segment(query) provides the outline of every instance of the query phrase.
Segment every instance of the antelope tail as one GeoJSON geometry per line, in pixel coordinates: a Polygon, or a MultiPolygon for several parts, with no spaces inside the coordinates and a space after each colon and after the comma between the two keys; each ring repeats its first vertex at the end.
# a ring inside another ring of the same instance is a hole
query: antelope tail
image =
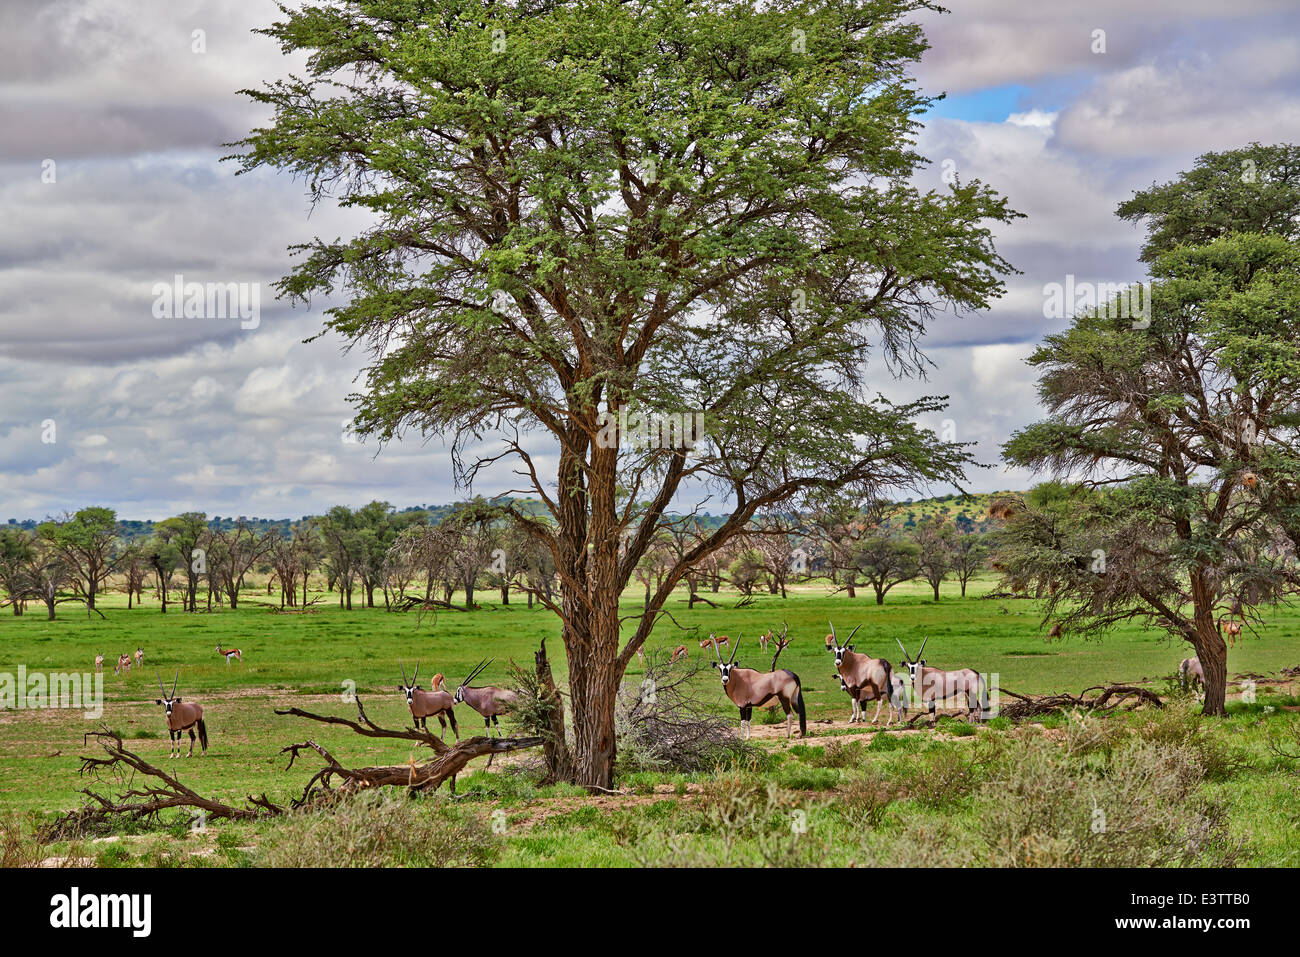
{"type": "Polygon", "coordinates": [[[804,698],[802,694],[801,683],[799,677],[792,674],[796,682],[797,692],[795,703],[799,717],[801,737],[806,736],[806,714],[804,698]]]}
{"type": "Polygon", "coordinates": [[[201,717],[197,722],[197,727],[202,750],[206,751],[208,744],[208,740],[205,722],[201,717]]]}

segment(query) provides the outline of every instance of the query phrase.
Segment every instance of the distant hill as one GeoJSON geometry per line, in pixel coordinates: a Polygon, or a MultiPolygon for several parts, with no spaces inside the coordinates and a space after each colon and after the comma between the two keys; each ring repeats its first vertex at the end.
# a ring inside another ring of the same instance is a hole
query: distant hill
{"type": "Polygon", "coordinates": [[[963,531],[990,532],[998,523],[988,515],[989,505],[994,499],[1011,493],[1003,491],[989,493],[973,493],[968,495],[952,494],[938,497],[898,503],[885,520],[885,524],[891,528],[900,530],[913,528],[918,522],[935,517],[952,521],[963,531]]]}

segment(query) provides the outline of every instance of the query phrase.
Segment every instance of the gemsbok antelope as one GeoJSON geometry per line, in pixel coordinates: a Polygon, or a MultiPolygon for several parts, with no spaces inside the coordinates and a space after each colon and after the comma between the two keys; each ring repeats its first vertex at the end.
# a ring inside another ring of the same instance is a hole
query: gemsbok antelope
{"type": "Polygon", "coordinates": [[[449,718],[455,737],[459,740],[458,728],[454,712],[455,700],[453,695],[442,687],[443,676],[439,674],[435,675],[431,684],[431,690],[427,692],[420,689],[417,682],[420,664],[418,660],[414,674],[408,681],[403,664],[399,661],[402,672],[402,684],[398,689],[404,693],[416,728],[427,730],[427,717],[436,715],[441,725],[440,739],[444,739],[449,718]]]}
{"type": "Polygon", "coordinates": [[[839,645],[834,627],[831,622],[831,644],[828,650],[834,651],[836,672],[842,676],[847,687],[853,689],[850,693],[852,708],[849,723],[865,720],[864,701],[874,700],[878,703],[871,724],[877,724],[880,710],[885,702],[889,702],[891,719],[896,710],[905,715],[906,711],[906,696],[897,694],[892,667],[887,659],[876,659],[864,654],[856,653],[851,642],[860,625],[855,627],[844,644],[839,645]]]}
{"type": "Polygon", "coordinates": [[[717,660],[710,665],[718,669],[725,694],[739,709],[742,728],[742,739],[750,738],[750,724],[753,708],[765,706],[775,701],[779,702],[785,713],[787,721],[787,737],[792,737],[791,718],[793,711],[798,713],[801,737],[806,737],[806,715],[800,680],[794,672],[787,669],[763,673],[756,670],[737,666],[734,661],[739,642],[739,635],[727,662],[723,662],[718,646],[714,645],[717,660]]]}
{"type": "MultiPolygon", "coordinates": [[[[1192,657],[1183,660],[1180,664],[1178,673],[1181,686],[1185,690],[1196,688],[1204,689],[1204,673],[1198,657],[1192,657]]],[[[1197,698],[1201,698],[1201,691],[1197,691],[1197,698]]]]}
{"type": "Polygon", "coordinates": [[[179,757],[183,733],[189,731],[190,745],[186,758],[192,756],[196,727],[204,756],[208,743],[206,727],[203,718],[203,707],[195,702],[186,702],[175,695],[179,673],[177,669],[170,696],[166,690],[159,674],[158,678],[163,698],[156,699],[155,703],[164,706],[171,745],[170,758],[179,757]]]}
{"type": "Polygon", "coordinates": [[[144,662],[144,653],[142,648],[138,647],[134,654],[134,662],[137,667],[142,667],[144,662]]]}
{"type": "Polygon", "coordinates": [[[103,669],[104,658],[103,654],[97,654],[95,658],[95,673],[102,673],[103,669]]]}
{"type": "Polygon", "coordinates": [[[928,667],[926,661],[922,657],[928,637],[924,640],[915,660],[909,655],[900,640],[896,639],[905,658],[901,664],[909,670],[914,695],[923,707],[927,707],[933,722],[937,723],[936,704],[951,698],[964,696],[967,704],[965,718],[969,718],[978,711],[978,719],[989,715],[989,703],[986,683],[979,673],[970,668],[951,671],[928,667]]]}
{"type": "Polygon", "coordinates": [[[124,672],[129,672],[132,660],[130,654],[120,654],[118,660],[117,665],[115,668],[115,675],[124,672]]]}
{"type": "Polygon", "coordinates": [[[242,663],[242,653],[239,648],[223,649],[219,643],[216,647],[217,653],[225,657],[228,666],[232,659],[238,660],[242,663]]]}
{"type": "Polygon", "coordinates": [[[492,659],[485,659],[460,683],[454,695],[454,703],[465,702],[484,718],[486,733],[495,725],[500,737],[499,716],[508,712],[510,704],[518,697],[516,692],[494,686],[470,687],[469,682],[479,675],[492,659]]]}

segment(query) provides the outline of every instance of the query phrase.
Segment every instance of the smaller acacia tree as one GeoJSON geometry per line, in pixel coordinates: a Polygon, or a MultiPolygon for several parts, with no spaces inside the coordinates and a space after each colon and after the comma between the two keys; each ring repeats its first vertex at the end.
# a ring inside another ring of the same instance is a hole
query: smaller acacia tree
{"type": "Polygon", "coordinates": [[[916,557],[919,574],[932,588],[934,601],[940,601],[940,585],[953,569],[956,537],[954,526],[934,516],[919,522],[911,537],[919,550],[916,557]]]}
{"type": "Polygon", "coordinates": [[[883,605],[887,592],[897,585],[915,579],[920,572],[921,549],[918,545],[890,535],[882,530],[876,530],[861,540],[854,549],[850,558],[859,578],[866,581],[873,588],[877,605],[883,605]]]}
{"type": "Polygon", "coordinates": [[[1205,157],[1177,182],[1140,193],[1119,208],[1122,217],[1148,220],[1150,232],[1143,258],[1152,263],[1146,316],[1130,316],[1114,301],[1076,317],[1066,331],[1049,337],[1028,361],[1041,371],[1039,392],[1052,417],[1015,434],[1004,448],[1008,462],[1079,481],[1077,486],[1054,486],[1012,507],[999,558],[1013,579],[1035,580],[1048,591],[1047,611],[1065,631],[1097,636],[1121,621],[1138,621],[1157,626],[1192,645],[1205,673],[1205,714],[1225,714],[1227,654],[1217,615],[1237,608],[1258,623],[1258,608],[1296,587],[1296,575],[1275,545],[1293,505],[1300,351],[1294,317],[1300,304],[1300,262],[1294,237],[1300,206],[1297,150],[1256,147],[1205,157]]]}

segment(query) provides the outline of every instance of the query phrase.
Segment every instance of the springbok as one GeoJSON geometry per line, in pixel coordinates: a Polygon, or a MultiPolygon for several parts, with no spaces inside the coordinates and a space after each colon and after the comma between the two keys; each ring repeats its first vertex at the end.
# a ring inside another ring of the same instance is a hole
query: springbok
{"type": "Polygon", "coordinates": [[[877,724],[880,710],[886,700],[890,704],[890,717],[896,710],[906,715],[906,696],[896,695],[893,669],[887,659],[876,659],[864,654],[856,653],[851,642],[860,625],[855,627],[844,644],[840,645],[831,622],[831,644],[828,650],[834,651],[836,672],[842,676],[847,687],[853,689],[850,693],[852,708],[849,723],[865,720],[863,702],[876,699],[877,707],[871,723],[877,724]]]}
{"type": "Polygon", "coordinates": [[[216,646],[217,653],[224,656],[228,666],[232,659],[238,660],[242,663],[242,653],[239,648],[223,649],[220,643],[216,646]]]}
{"type": "Polygon", "coordinates": [[[102,653],[95,656],[95,673],[102,673],[104,660],[104,656],[102,653]]]}
{"type": "Polygon", "coordinates": [[[404,693],[416,728],[427,730],[427,717],[436,715],[441,725],[440,739],[444,739],[449,718],[455,737],[459,741],[459,733],[454,711],[455,701],[453,695],[442,687],[444,678],[441,674],[435,675],[431,683],[431,689],[428,693],[418,687],[418,673],[420,665],[418,660],[413,677],[408,681],[403,664],[399,661],[402,672],[402,684],[398,689],[404,693]]]}
{"type": "Polygon", "coordinates": [[[684,645],[678,645],[669,660],[670,664],[677,660],[687,658],[688,656],[688,648],[684,645]]]}
{"type": "Polygon", "coordinates": [[[190,746],[186,758],[192,756],[196,727],[204,756],[208,744],[206,728],[203,718],[203,707],[195,702],[186,702],[174,695],[179,673],[177,669],[170,696],[167,692],[159,674],[158,678],[163,698],[156,699],[155,703],[164,706],[171,745],[170,758],[179,757],[183,733],[188,730],[190,739],[190,746]]]}
{"type": "MultiPolygon", "coordinates": [[[[1183,660],[1180,664],[1178,672],[1180,683],[1184,690],[1198,686],[1203,692],[1204,686],[1204,674],[1199,658],[1194,656],[1183,660]]],[[[1197,694],[1198,699],[1202,696],[1199,690],[1197,694]]]]}
{"type": "Polygon", "coordinates": [[[460,683],[454,695],[454,703],[465,702],[484,718],[486,732],[490,732],[492,725],[496,726],[500,737],[498,716],[506,713],[510,710],[509,706],[518,696],[516,692],[493,686],[487,686],[476,688],[470,687],[469,682],[479,675],[492,659],[485,659],[460,683]]]}
{"type": "Polygon", "coordinates": [[[728,636],[715,636],[712,632],[707,639],[700,641],[699,645],[702,650],[712,646],[716,648],[716,646],[720,645],[724,646],[729,644],[730,640],[728,636]]]}
{"type": "Polygon", "coordinates": [[[144,660],[144,653],[142,648],[138,647],[134,654],[134,661],[136,666],[139,667],[143,666],[144,660]]]}
{"type": "Polygon", "coordinates": [[[1243,626],[1241,621],[1238,621],[1229,616],[1221,616],[1219,620],[1219,631],[1226,638],[1230,644],[1235,644],[1235,641],[1241,636],[1243,626]]]}
{"type": "Polygon", "coordinates": [[[710,665],[718,669],[725,694],[739,709],[742,728],[742,738],[746,740],[750,737],[750,724],[753,707],[761,707],[778,700],[787,717],[787,737],[792,737],[791,712],[798,711],[801,737],[806,737],[806,715],[800,680],[795,673],[787,669],[765,673],[737,666],[734,661],[739,642],[739,635],[729,659],[723,663],[717,644],[714,648],[717,660],[710,665]]]}
{"type": "Polygon", "coordinates": [[[966,718],[979,711],[978,718],[988,717],[989,705],[986,684],[982,676],[971,668],[949,671],[928,667],[922,656],[928,637],[923,640],[922,645],[915,659],[911,658],[900,640],[896,640],[905,657],[902,663],[909,671],[914,692],[922,706],[927,706],[933,722],[937,723],[936,703],[950,698],[965,696],[967,704],[966,718]]]}
{"type": "Polygon", "coordinates": [[[130,655],[124,653],[119,656],[115,670],[115,675],[124,672],[129,672],[132,660],[130,655]]]}

